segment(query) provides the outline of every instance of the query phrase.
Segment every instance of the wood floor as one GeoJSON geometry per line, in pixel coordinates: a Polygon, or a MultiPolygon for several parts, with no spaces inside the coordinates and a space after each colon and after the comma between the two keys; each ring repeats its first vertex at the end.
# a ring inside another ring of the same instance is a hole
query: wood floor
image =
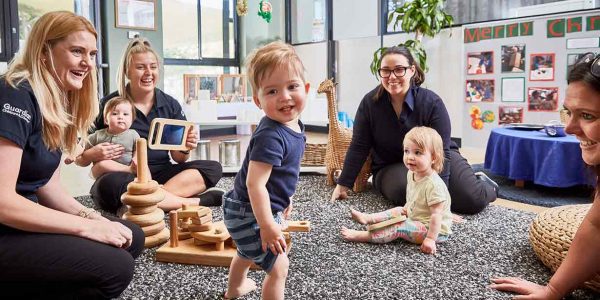
{"type": "MultiPolygon", "coordinates": [[[[90,167],[79,167],[74,164],[68,165],[61,163],[61,180],[63,184],[67,189],[71,195],[75,196],[88,195],[90,187],[94,182],[90,174],[90,167]]],[[[519,203],[499,198],[491,204],[523,211],[536,212],[546,209],[543,207],[519,203]]],[[[251,137],[247,135],[235,135],[231,136],[224,136],[211,138],[211,158],[218,161],[218,141],[222,139],[235,138],[240,139],[243,149],[251,137]]],[[[485,156],[485,149],[473,148],[462,148],[461,152],[466,159],[472,164],[483,163],[485,156]]],[[[312,143],[327,143],[327,134],[313,133],[309,132],[307,135],[307,142],[312,143]]]]}

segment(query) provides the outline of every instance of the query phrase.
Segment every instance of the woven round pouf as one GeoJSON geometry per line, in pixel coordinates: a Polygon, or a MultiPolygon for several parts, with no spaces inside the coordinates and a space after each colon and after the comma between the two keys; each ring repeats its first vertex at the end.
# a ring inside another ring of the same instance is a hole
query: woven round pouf
{"type": "MultiPolygon", "coordinates": [[[[531,225],[529,233],[530,242],[534,251],[541,261],[554,272],[556,271],[566,256],[575,234],[577,230],[591,206],[591,204],[583,205],[570,205],[551,208],[539,213],[531,225]]],[[[585,283],[585,286],[593,290],[600,292],[600,275],[596,275],[595,277],[585,283]]]]}

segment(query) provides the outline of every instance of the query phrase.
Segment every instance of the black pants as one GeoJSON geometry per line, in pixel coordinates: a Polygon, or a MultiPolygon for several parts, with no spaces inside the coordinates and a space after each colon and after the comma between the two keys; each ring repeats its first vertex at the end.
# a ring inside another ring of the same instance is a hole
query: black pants
{"type": "MultiPolygon", "coordinates": [[[[469,163],[460,154],[456,149],[450,149],[450,161],[449,165],[450,169],[449,190],[451,197],[451,211],[464,214],[476,214],[483,210],[488,204],[496,199],[496,192],[492,186],[476,177],[469,163]]],[[[396,205],[401,206],[406,203],[407,169],[403,163],[399,163],[385,167],[378,171],[373,180],[374,187],[381,192],[384,197],[392,202],[396,205]]]]}
{"type": "Polygon", "coordinates": [[[144,248],[144,234],[140,227],[130,222],[109,217],[111,220],[121,222],[132,230],[133,236],[132,245],[126,249],[117,248],[113,246],[70,235],[35,233],[22,231],[0,225],[0,297],[7,299],[108,299],[118,297],[128,286],[133,277],[134,267],[134,259],[140,255],[144,248]]]}
{"type": "MultiPolygon", "coordinates": [[[[120,196],[127,191],[127,185],[135,179],[135,175],[123,172],[114,172],[105,174],[96,179],[90,190],[90,193],[96,205],[106,211],[114,213],[122,206],[120,196]]],[[[215,186],[222,177],[222,167],[220,163],[216,161],[206,160],[195,160],[179,164],[153,165],[149,166],[153,180],[156,180],[159,184],[163,184],[181,172],[187,169],[197,169],[203,178],[207,188],[215,186]]]]}

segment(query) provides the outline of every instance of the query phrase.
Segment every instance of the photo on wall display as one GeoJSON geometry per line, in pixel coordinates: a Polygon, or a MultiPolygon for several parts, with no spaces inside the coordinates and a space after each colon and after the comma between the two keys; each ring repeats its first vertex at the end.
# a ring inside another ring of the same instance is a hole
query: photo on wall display
{"type": "Polygon", "coordinates": [[[501,72],[506,73],[521,73],[525,71],[525,66],[526,48],[524,44],[517,44],[513,45],[505,45],[501,46],[501,72]]]}
{"type": "Polygon", "coordinates": [[[467,75],[488,74],[493,73],[493,69],[494,65],[493,60],[493,51],[486,51],[482,52],[471,52],[467,54],[467,75]]]}
{"type": "Polygon", "coordinates": [[[509,106],[499,106],[498,120],[498,124],[500,125],[504,124],[519,123],[523,123],[523,107],[509,106]]]}
{"type": "Polygon", "coordinates": [[[528,90],[528,111],[556,111],[558,107],[558,87],[529,87],[528,90]]]}
{"type": "Polygon", "coordinates": [[[539,54],[531,54],[530,61],[530,72],[529,81],[550,81],[554,80],[555,58],[555,53],[541,53],[539,54]]]}
{"type": "Polygon", "coordinates": [[[184,74],[184,101],[188,104],[194,100],[215,100],[218,98],[219,80],[219,75],[188,74],[184,74]],[[208,95],[208,99],[203,99],[204,95],[208,95]]]}
{"type": "Polygon", "coordinates": [[[493,102],[494,98],[495,80],[491,79],[483,79],[481,80],[467,80],[466,83],[465,97],[466,102],[493,102]]]}

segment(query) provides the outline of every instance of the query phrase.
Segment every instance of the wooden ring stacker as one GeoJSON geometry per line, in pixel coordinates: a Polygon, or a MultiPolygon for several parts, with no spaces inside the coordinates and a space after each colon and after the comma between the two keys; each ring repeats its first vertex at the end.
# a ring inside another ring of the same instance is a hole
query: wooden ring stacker
{"type": "Polygon", "coordinates": [[[131,182],[127,185],[127,193],[133,195],[143,195],[150,194],[156,191],[159,187],[159,185],[157,181],[153,180],[151,180],[147,182],[138,182],[136,177],[136,180],[131,182]]]}
{"type": "Polygon", "coordinates": [[[157,189],[156,191],[150,194],[144,195],[132,195],[125,193],[121,196],[121,201],[125,204],[132,206],[148,206],[157,204],[163,200],[165,196],[165,192],[161,189],[157,189]]]}
{"type": "Polygon", "coordinates": [[[165,222],[158,222],[157,224],[141,227],[142,231],[143,229],[144,235],[146,237],[154,235],[160,233],[166,226],[165,222]]]}
{"type": "Polygon", "coordinates": [[[392,225],[398,223],[405,221],[408,218],[404,215],[400,215],[391,219],[381,222],[373,224],[367,226],[367,231],[372,231],[384,228],[392,225]]]}
{"type": "Polygon", "coordinates": [[[158,207],[157,205],[151,205],[149,206],[138,206],[136,207],[132,206],[128,206],[128,210],[131,214],[138,215],[142,215],[150,213],[159,208],[158,207]]]}
{"type": "Polygon", "coordinates": [[[145,248],[148,248],[160,245],[167,241],[169,238],[169,229],[165,228],[157,234],[152,236],[147,236],[145,239],[145,245],[144,243],[145,248]]]}
{"type": "Polygon", "coordinates": [[[149,214],[143,215],[136,215],[129,213],[131,212],[127,212],[123,215],[123,219],[128,220],[142,227],[147,226],[153,225],[159,222],[163,221],[165,215],[163,211],[159,209],[156,210],[149,214]]]}

